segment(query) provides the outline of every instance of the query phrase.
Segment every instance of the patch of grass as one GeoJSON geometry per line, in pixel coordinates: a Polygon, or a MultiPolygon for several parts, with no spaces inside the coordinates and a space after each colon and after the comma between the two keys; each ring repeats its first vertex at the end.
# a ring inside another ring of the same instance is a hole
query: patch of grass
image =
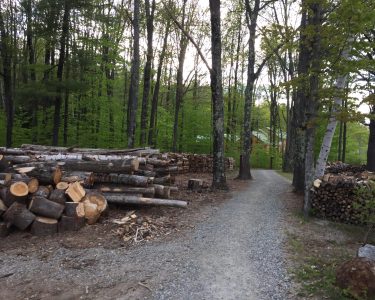
{"type": "Polygon", "coordinates": [[[280,170],[276,170],[277,173],[290,181],[294,180],[293,179],[293,174],[294,173],[284,172],[280,170]]]}

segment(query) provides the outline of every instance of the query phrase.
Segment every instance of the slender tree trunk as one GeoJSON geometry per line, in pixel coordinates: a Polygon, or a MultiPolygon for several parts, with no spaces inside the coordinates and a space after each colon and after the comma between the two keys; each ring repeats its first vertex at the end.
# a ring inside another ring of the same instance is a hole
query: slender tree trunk
{"type": "MultiPolygon", "coordinates": [[[[63,137],[63,145],[66,146],[67,146],[68,142],[68,136],[69,108],[69,89],[67,88],[65,89],[64,106],[64,118],[63,137]]],[[[71,65],[69,61],[69,50],[68,45],[66,51],[66,55],[67,65],[65,75],[65,79],[68,80],[70,75],[70,69],[71,65]]]]}
{"type": "Polygon", "coordinates": [[[151,86],[151,66],[153,58],[153,33],[154,25],[153,23],[155,7],[155,0],[152,1],[152,5],[150,9],[150,0],[145,0],[146,18],[147,26],[147,55],[146,62],[144,70],[144,75],[143,96],[142,100],[141,121],[140,145],[145,145],[146,143],[147,126],[148,108],[148,102],[151,86]]]}
{"type": "Polygon", "coordinates": [[[369,138],[368,142],[367,159],[367,169],[370,171],[374,172],[375,170],[375,108],[374,104],[371,108],[371,117],[369,127],[369,138]]]}
{"type": "Polygon", "coordinates": [[[136,118],[137,113],[139,80],[140,54],[139,44],[140,24],[139,25],[140,17],[140,0],[134,0],[134,6],[133,29],[133,59],[131,69],[131,79],[129,93],[129,107],[128,130],[128,147],[133,149],[135,142],[136,118]]]}
{"type": "Polygon", "coordinates": [[[224,133],[224,105],[222,81],[221,56],[221,42],[220,9],[220,0],[210,0],[211,26],[211,45],[212,58],[211,81],[211,85],[213,113],[213,122],[212,126],[213,130],[213,175],[212,188],[227,189],[225,173],[224,133]]]}
{"type": "MultiPolygon", "coordinates": [[[[60,48],[59,59],[57,69],[57,79],[61,85],[63,78],[63,70],[65,61],[66,49],[65,51],[67,39],[69,32],[70,7],[70,0],[64,0],[64,11],[62,27],[62,31],[60,39],[60,48]]],[[[54,116],[52,145],[58,145],[60,124],[61,122],[61,116],[60,116],[62,97],[62,90],[60,84],[57,89],[57,95],[55,99],[54,116]]]]}

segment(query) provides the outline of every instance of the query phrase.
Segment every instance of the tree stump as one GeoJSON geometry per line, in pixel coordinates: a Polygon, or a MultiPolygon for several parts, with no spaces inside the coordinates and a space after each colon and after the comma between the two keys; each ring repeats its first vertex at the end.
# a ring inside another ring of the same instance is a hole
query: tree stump
{"type": "Polygon", "coordinates": [[[27,209],[26,205],[18,202],[14,202],[3,215],[3,219],[13,225],[22,230],[25,230],[34,220],[36,216],[31,212],[27,209]]]}
{"type": "Polygon", "coordinates": [[[51,201],[46,198],[36,196],[38,197],[33,197],[30,203],[29,207],[30,211],[41,216],[54,219],[59,219],[64,209],[64,206],[58,203],[51,201]]]}
{"type": "Polygon", "coordinates": [[[57,227],[58,221],[54,219],[43,217],[37,216],[34,221],[31,227],[31,233],[34,235],[40,236],[51,235],[57,233],[57,227]]]}

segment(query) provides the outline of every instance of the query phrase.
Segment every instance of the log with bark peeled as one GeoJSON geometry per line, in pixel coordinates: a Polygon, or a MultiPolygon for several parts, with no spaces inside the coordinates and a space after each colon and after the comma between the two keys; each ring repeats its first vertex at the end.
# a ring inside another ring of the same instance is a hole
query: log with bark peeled
{"type": "Polygon", "coordinates": [[[58,221],[54,219],[38,216],[37,216],[31,226],[30,232],[34,235],[40,236],[51,235],[57,233],[57,229],[58,221]]]}
{"type": "Polygon", "coordinates": [[[56,189],[52,191],[48,198],[50,200],[54,202],[58,203],[62,205],[65,205],[66,201],[66,195],[64,190],[58,189],[56,189]]]}
{"type": "Polygon", "coordinates": [[[41,216],[54,219],[59,219],[64,209],[64,205],[59,204],[49,200],[47,198],[41,197],[35,196],[37,197],[33,197],[31,201],[29,206],[29,210],[34,213],[41,216]]]}
{"type": "Polygon", "coordinates": [[[34,220],[36,216],[31,212],[28,210],[25,204],[14,202],[7,210],[2,216],[5,221],[8,222],[13,225],[22,230],[25,230],[34,220]]]}
{"type": "Polygon", "coordinates": [[[85,190],[79,182],[73,182],[75,183],[71,183],[68,188],[65,192],[73,202],[79,202],[83,199],[86,194],[85,190]]]}
{"type": "Polygon", "coordinates": [[[94,175],[94,179],[95,183],[107,183],[122,184],[131,186],[142,187],[146,187],[150,184],[153,183],[153,177],[148,177],[135,175],[119,174],[114,173],[112,174],[96,174],[94,175]]]}
{"type": "Polygon", "coordinates": [[[131,158],[120,161],[122,160],[104,161],[91,161],[69,160],[65,161],[62,167],[65,170],[86,172],[105,173],[130,173],[139,169],[139,163],[137,158],[131,158]]]}
{"type": "Polygon", "coordinates": [[[47,166],[49,167],[41,168],[32,168],[31,166],[30,170],[24,170],[24,168],[19,169],[15,169],[20,173],[22,172],[26,173],[29,177],[34,177],[38,180],[40,184],[44,184],[47,185],[51,184],[55,185],[61,181],[62,174],[61,170],[59,166],[47,166]]]}
{"type": "Polygon", "coordinates": [[[79,230],[81,228],[85,225],[85,218],[83,217],[73,217],[63,215],[60,220],[58,224],[58,232],[75,231],[79,230]]]}
{"type": "Polygon", "coordinates": [[[155,189],[153,186],[149,187],[138,187],[118,186],[100,186],[99,190],[104,193],[116,193],[135,194],[142,194],[144,197],[148,197],[153,198],[155,195],[155,189]]]}
{"type": "Polygon", "coordinates": [[[128,205],[132,205],[161,206],[168,206],[185,208],[187,207],[187,203],[186,201],[178,200],[164,199],[154,198],[147,198],[121,194],[105,194],[106,198],[109,203],[128,205]]]}
{"type": "Polygon", "coordinates": [[[84,209],[84,205],[81,201],[80,203],[76,202],[66,202],[65,205],[64,214],[69,217],[83,217],[85,216],[84,209]]]}
{"type": "Polygon", "coordinates": [[[4,213],[5,213],[8,208],[7,207],[1,199],[0,200],[0,216],[4,213]]]}
{"type": "Polygon", "coordinates": [[[21,203],[25,203],[29,192],[27,184],[21,181],[17,182],[15,182],[9,186],[9,194],[8,199],[9,197],[10,201],[16,201],[21,203]]]}

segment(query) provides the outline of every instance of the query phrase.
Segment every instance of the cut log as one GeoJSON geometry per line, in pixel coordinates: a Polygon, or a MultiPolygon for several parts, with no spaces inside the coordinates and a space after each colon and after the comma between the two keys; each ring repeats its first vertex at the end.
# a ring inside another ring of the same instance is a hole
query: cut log
{"type": "Polygon", "coordinates": [[[65,205],[66,201],[66,197],[65,190],[58,189],[54,189],[56,190],[53,190],[48,198],[50,200],[54,202],[58,203],[62,205],[65,205]]]}
{"type": "Polygon", "coordinates": [[[57,233],[57,229],[58,221],[54,219],[43,217],[37,216],[31,226],[31,233],[34,235],[40,236],[51,235],[57,233]]]}
{"type": "Polygon", "coordinates": [[[8,208],[7,207],[1,199],[0,200],[0,216],[4,213],[5,213],[8,208]]]}
{"type": "Polygon", "coordinates": [[[36,178],[32,178],[19,174],[13,174],[12,177],[12,179],[8,181],[9,186],[10,185],[16,182],[24,182],[26,185],[27,183],[29,193],[33,193],[36,192],[39,186],[39,183],[37,179],[36,178]]]}
{"type": "Polygon", "coordinates": [[[30,211],[38,215],[49,218],[55,219],[59,219],[64,209],[64,205],[59,204],[49,200],[48,199],[43,197],[36,196],[32,198],[32,199],[29,206],[30,211]]]}
{"type": "Polygon", "coordinates": [[[135,171],[134,174],[134,175],[143,176],[150,177],[154,177],[156,176],[156,172],[147,170],[137,170],[139,171],[135,171]]]}
{"type": "Polygon", "coordinates": [[[87,186],[92,186],[94,182],[94,177],[92,172],[71,171],[70,172],[66,171],[64,171],[62,176],[61,181],[71,183],[77,182],[77,181],[87,186]]]}
{"type": "Polygon", "coordinates": [[[0,220],[0,238],[3,238],[7,236],[9,231],[9,228],[7,223],[5,222],[1,222],[0,220]]]}
{"type": "Polygon", "coordinates": [[[14,202],[2,216],[5,221],[15,226],[21,230],[25,230],[34,220],[36,216],[31,212],[27,209],[26,205],[18,202],[14,202]]]}
{"type": "Polygon", "coordinates": [[[63,190],[65,191],[69,186],[69,183],[67,182],[62,182],[64,181],[60,182],[57,184],[56,185],[56,189],[63,190]]]}
{"type": "Polygon", "coordinates": [[[145,197],[148,197],[153,198],[155,194],[155,189],[153,186],[149,187],[141,188],[143,187],[138,187],[118,186],[102,186],[98,189],[102,192],[107,193],[116,193],[135,194],[141,194],[145,197]]]}
{"type": "Polygon", "coordinates": [[[117,160],[109,161],[91,161],[69,160],[65,161],[62,167],[64,170],[77,171],[91,172],[100,173],[130,173],[139,169],[139,163],[137,158],[132,158],[130,159],[123,160],[121,161],[117,160]]]}
{"type": "Polygon", "coordinates": [[[39,186],[38,190],[33,194],[33,196],[37,196],[41,197],[48,198],[50,194],[50,189],[46,186],[39,186]]]}
{"type": "MultiPolygon", "coordinates": [[[[49,167],[46,166],[45,168],[33,168],[32,170],[25,172],[25,170],[23,170],[29,177],[33,177],[37,178],[40,184],[48,185],[51,184],[55,185],[61,181],[62,174],[61,170],[59,166],[49,167]]],[[[20,173],[19,169],[18,170],[20,173]]]]}
{"type": "Polygon", "coordinates": [[[170,165],[171,161],[169,160],[161,160],[152,158],[148,158],[147,160],[147,164],[154,165],[152,166],[159,167],[168,167],[170,165]]]}
{"type": "Polygon", "coordinates": [[[202,189],[203,185],[203,180],[199,179],[189,179],[188,184],[188,189],[191,190],[196,191],[202,189]]]}
{"type": "Polygon", "coordinates": [[[166,186],[154,184],[153,187],[154,185],[155,192],[155,196],[161,198],[165,199],[169,199],[170,197],[170,188],[166,186]]]}
{"type": "Polygon", "coordinates": [[[83,200],[84,203],[89,202],[97,205],[97,208],[99,212],[100,213],[104,212],[107,208],[108,207],[106,199],[101,193],[93,191],[90,191],[92,192],[87,193],[83,200]]]}
{"type": "Polygon", "coordinates": [[[0,188],[0,198],[4,203],[4,204],[8,207],[15,201],[11,199],[9,197],[9,188],[5,187],[1,187],[3,188],[0,188]]]}
{"type": "Polygon", "coordinates": [[[75,182],[75,183],[70,184],[68,188],[65,192],[69,197],[72,201],[76,202],[80,202],[86,194],[85,190],[79,182],[75,182]]]}
{"type": "Polygon", "coordinates": [[[63,215],[60,220],[58,224],[58,232],[63,233],[61,232],[72,231],[77,231],[85,225],[85,218],[83,217],[75,217],[65,216],[63,215]]]}
{"type": "Polygon", "coordinates": [[[28,189],[28,185],[25,183],[21,181],[17,182],[16,182],[10,185],[9,190],[9,194],[8,198],[10,198],[10,201],[16,201],[21,203],[25,203],[28,195],[29,190],[28,189]]]}
{"type": "Polygon", "coordinates": [[[152,183],[154,178],[135,175],[120,174],[116,174],[114,173],[112,174],[96,174],[94,175],[94,179],[95,183],[109,183],[122,184],[139,187],[147,187],[148,185],[152,183]]]}
{"type": "Polygon", "coordinates": [[[6,170],[7,170],[10,165],[10,163],[6,158],[4,155],[0,154],[0,172],[2,172],[6,170]]]}
{"type": "Polygon", "coordinates": [[[106,198],[109,203],[128,205],[143,205],[150,206],[148,205],[163,206],[168,206],[185,208],[187,207],[187,203],[186,201],[176,200],[160,199],[156,198],[151,198],[137,197],[128,195],[118,194],[109,194],[111,195],[106,195],[106,198]]]}
{"type": "Polygon", "coordinates": [[[83,203],[73,202],[66,202],[65,205],[64,214],[69,217],[83,217],[85,216],[84,207],[83,203]]]}
{"type": "Polygon", "coordinates": [[[86,219],[88,224],[91,225],[95,223],[96,223],[100,216],[100,212],[97,204],[91,202],[87,200],[83,202],[84,206],[85,216],[86,219]]]}
{"type": "Polygon", "coordinates": [[[158,177],[154,178],[154,179],[153,183],[156,184],[164,185],[168,185],[174,182],[174,177],[171,177],[168,173],[168,175],[162,177],[158,177]]]}
{"type": "Polygon", "coordinates": [[[179,171],[179,167],[177,166],[166,166],[168,167],[163,167],[155,168],[154,171],[159,175],[173,174],[177,174],[179,171]]]}

